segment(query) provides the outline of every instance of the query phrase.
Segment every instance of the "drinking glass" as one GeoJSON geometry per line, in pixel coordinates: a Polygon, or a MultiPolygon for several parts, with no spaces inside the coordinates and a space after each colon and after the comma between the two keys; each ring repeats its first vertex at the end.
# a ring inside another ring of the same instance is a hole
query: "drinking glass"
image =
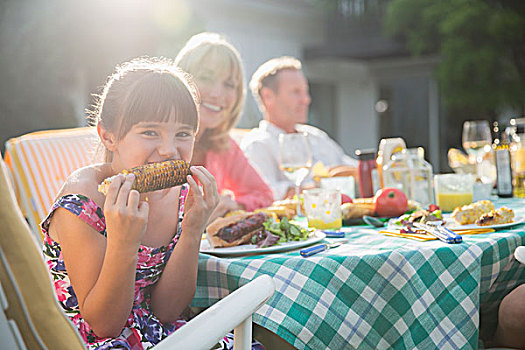
{"type": "Polygon", "coordinates": [[[320,188],[318,189],[305,190],[303,193],[305,213],[308,221],[308,226],[314,228],[323,230],[326,229],[331,229],[338,230],[342,227],[341,201],[341,194],[339,190],[333,190],[320,188]]]}
{"type": "Polygon", "coordinates": [[[280,167],[286,177],[295,184],[295,189],[297,200],[297,215],[301,217],[300,202],[300,188],[301,184],[307,176],[312,165],[312,154],[307,136],[305,133],[292,133],[288,134],[279,134],[279,161],[280,167]]]}
{"type": "Polygon", "coordinates": [[[462,139],[463,147],[467,152],[469,154],[475,156],[476,160],[477,175],[480,180],[482,177],[482,172],[481,165],[484,155],[490,151],[492,142],[491,132],[488,121],[484,120],[478,120],[474,121],[465,121],[463,125],[462,139]]]}

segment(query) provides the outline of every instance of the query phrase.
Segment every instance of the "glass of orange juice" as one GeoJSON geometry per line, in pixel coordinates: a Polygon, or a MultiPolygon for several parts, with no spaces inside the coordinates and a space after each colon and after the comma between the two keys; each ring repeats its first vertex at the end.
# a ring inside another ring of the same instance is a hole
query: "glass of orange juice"
{"type": "Polygon", "coordinates": [[[340,229],[342,225],[341,204],[341,194],[339,190],[325,189],[320,188],[303,191],[304,206],[309,227],[320,229],[340,229]]]}
{"type": "Polygon", "coordinates": [[[436,202],[443,212],[452,212],[456,207],[472,203],[473,193],[474,177],[470,174],[438,174],[434,176],[434,187],[436,202]]]}

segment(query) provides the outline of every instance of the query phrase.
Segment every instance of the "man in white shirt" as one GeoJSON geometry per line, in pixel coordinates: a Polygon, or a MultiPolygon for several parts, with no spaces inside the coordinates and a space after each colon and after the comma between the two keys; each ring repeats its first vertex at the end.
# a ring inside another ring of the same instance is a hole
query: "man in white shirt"
{"type": "Polygon", "coordinates": [[[279,147],[278,142],[279,134],[284,133],[307,132],[313,157],[313,164],[320,160],[327,168],[344,165],[352,167],[356,167],[356,161],[345,154],[341,147],[323,131],[313,126],[305,125],[308,120],[308,111],[311,100],[307,80],[303,74],[301,62],[293,57],[286,56],[278,58],[271,59],[260,66],[253,75],[250,84],[250,88],[264,117],[257,128],[252,129],[241,141],[241,147],[251,162],[257,169],[273,190],[275,200],[283,199],[293,194],[294,183],[286,178],[279,166],[278,157],[279,147]]]}

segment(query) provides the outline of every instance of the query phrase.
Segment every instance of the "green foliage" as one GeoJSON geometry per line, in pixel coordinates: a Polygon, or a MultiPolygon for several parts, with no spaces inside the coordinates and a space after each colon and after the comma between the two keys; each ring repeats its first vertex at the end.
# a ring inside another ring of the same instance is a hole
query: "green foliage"
{"type": "Polygon", "coordinates": [[[488,113],[504,106],[525,108],[525,1],[499,0],[392,0],[389,6],[385,23],[385,30],[391,35],[405,38],[409,49],[414,55],[437,54],[442,58],[436,70],[436,76],[447,104],[452,107],[488,113]]]}

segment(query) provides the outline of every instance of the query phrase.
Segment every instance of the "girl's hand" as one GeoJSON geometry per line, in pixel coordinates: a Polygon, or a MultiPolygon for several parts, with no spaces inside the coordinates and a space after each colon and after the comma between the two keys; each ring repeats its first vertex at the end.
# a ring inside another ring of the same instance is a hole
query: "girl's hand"
{"type": "Polygon", "coordinates": [[[139,197],[139,192],[131,189],[135,177],[132,173],[125,176],[120,175],[112,181],[109,187],[104,205],[104,213],[108,235],[108,240],[117,240],[119,245],[130,245],[138,247],[146,231],[148,219],[149,207],[147,202],[140,202],[139,197]]]}
{"type": "Polygon", "coordinates": [[[182,222],[182,230],[187,231],[195,232],[199,240],[204,231],[211,214],[216,207],[219,201],[219,195],[214,177],[202,166],[192,166],[191,169],[192,175],[187,177],[190,189],[185,205],[185,211],[184,218],[182,222]],[[201,189],[193,178],[195,176],[202,185],[202,191],[201,189]]]}

